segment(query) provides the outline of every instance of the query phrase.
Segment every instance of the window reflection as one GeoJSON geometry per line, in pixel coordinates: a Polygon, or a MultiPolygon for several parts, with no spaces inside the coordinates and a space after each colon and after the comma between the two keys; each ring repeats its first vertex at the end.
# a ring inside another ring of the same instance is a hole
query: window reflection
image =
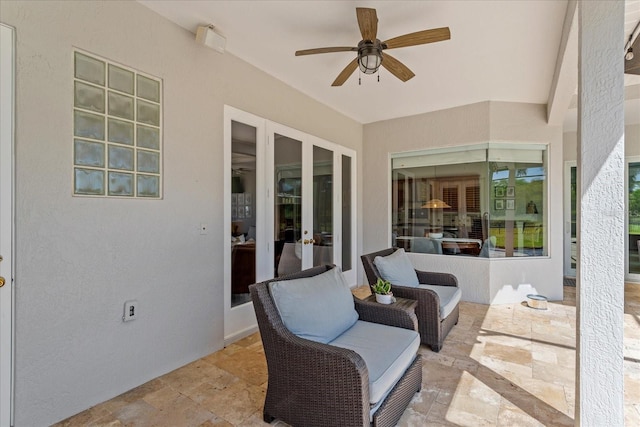
{"type": "Polygon", "coordinates": [[[412,252],[463,256],[488,257],[547,256],[545,203],[546,197],[546,147],[542,145],[484,144],[477,146],[422,151],[411,155],[404,153],[392,159],[392,244],[412,252]]]}
{"type": "Polygon", "coordinates": [[[232,162],[231,191],[232,195],[231,212],[231,243],[232,247],[231,258],[231,280],[232,284],[231,303],[232,307],[251,301],[248,286],[256,282],[256,206],[255,201],[256,179],[256,128],[232,120],[232,162]]]}
{"type": "Polygon", "coordinates": [[[352,267],[351,234],[352,227],[351,218],[351,198],[351,157],[343,155],[342,158],[342,271],[350,271],[352,267]]]}
{"type": "Polygon", "coordinates": [[[274,233],[275,239],[275,276],[279,277],[301,271],[302,267],[302,239],[302,142],[285,136],[276,134],[274,140],[274,158],[275,180],[274,184],[276,189],[274,233]]]}
{"type": "Polygon", "coordinates": [[[313,239],[314,243],[313,254],[313,265],[333,264],[333,152],[320,147],[314,146],[313,149],[313,239]]]}

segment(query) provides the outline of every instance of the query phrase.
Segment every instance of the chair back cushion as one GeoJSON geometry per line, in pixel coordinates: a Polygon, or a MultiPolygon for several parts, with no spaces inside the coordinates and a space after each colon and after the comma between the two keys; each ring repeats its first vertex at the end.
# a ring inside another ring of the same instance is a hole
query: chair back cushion
{"type": "Polygon", "coordinates": [[[324,273],[312,277],[270,282],[269,287],[272,298],[285,326],[294,334],[303,338],[327,344],[348,329],[358,320],[358,314],[354,306],[353,296],[339,268],[335,267],[324,273]]]}
{"type": "Polygon", "coordinates": [[[383,279],[387,280],[392,284],[413,287],[417,287],[419,284],[418,278],[414,268],[404,250],[401,248],[387,256],[378,256],[374,258],[374,263],[380,274],[383,279]]]}

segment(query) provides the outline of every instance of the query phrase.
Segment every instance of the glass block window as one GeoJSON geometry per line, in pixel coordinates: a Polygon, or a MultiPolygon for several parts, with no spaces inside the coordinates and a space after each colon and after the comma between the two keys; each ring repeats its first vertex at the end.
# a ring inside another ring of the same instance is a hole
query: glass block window
{"type": "Polygon", "coordinates": [[[73,165],[74,195],[87,196],[146,198],[159,199],[162,195],[162,80],[96,56],[79,51],[74,51],[73,165]]]}

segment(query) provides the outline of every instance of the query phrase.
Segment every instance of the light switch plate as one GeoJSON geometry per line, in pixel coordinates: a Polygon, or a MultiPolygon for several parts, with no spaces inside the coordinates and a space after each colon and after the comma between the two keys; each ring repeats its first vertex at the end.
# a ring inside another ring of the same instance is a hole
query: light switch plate
{"type": "Polygon", "coordinates": [[[135,300],[130,300],[125,302],[124,307],[123,321],[125,322],[129,321],[134,320],[137,318],[138,314],[138,302],[135,300]]]}

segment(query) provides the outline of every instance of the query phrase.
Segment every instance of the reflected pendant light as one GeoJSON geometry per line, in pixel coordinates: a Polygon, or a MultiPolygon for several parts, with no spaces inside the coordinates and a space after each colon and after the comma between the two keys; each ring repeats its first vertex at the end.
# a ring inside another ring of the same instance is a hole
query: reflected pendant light
{"type": "Polygon", "coordinates": [[[452,207],[445,202],[439,199],[432,199],[428,201],[422,206],[422,208],[441,209],[449,208],[452,207]]]}

